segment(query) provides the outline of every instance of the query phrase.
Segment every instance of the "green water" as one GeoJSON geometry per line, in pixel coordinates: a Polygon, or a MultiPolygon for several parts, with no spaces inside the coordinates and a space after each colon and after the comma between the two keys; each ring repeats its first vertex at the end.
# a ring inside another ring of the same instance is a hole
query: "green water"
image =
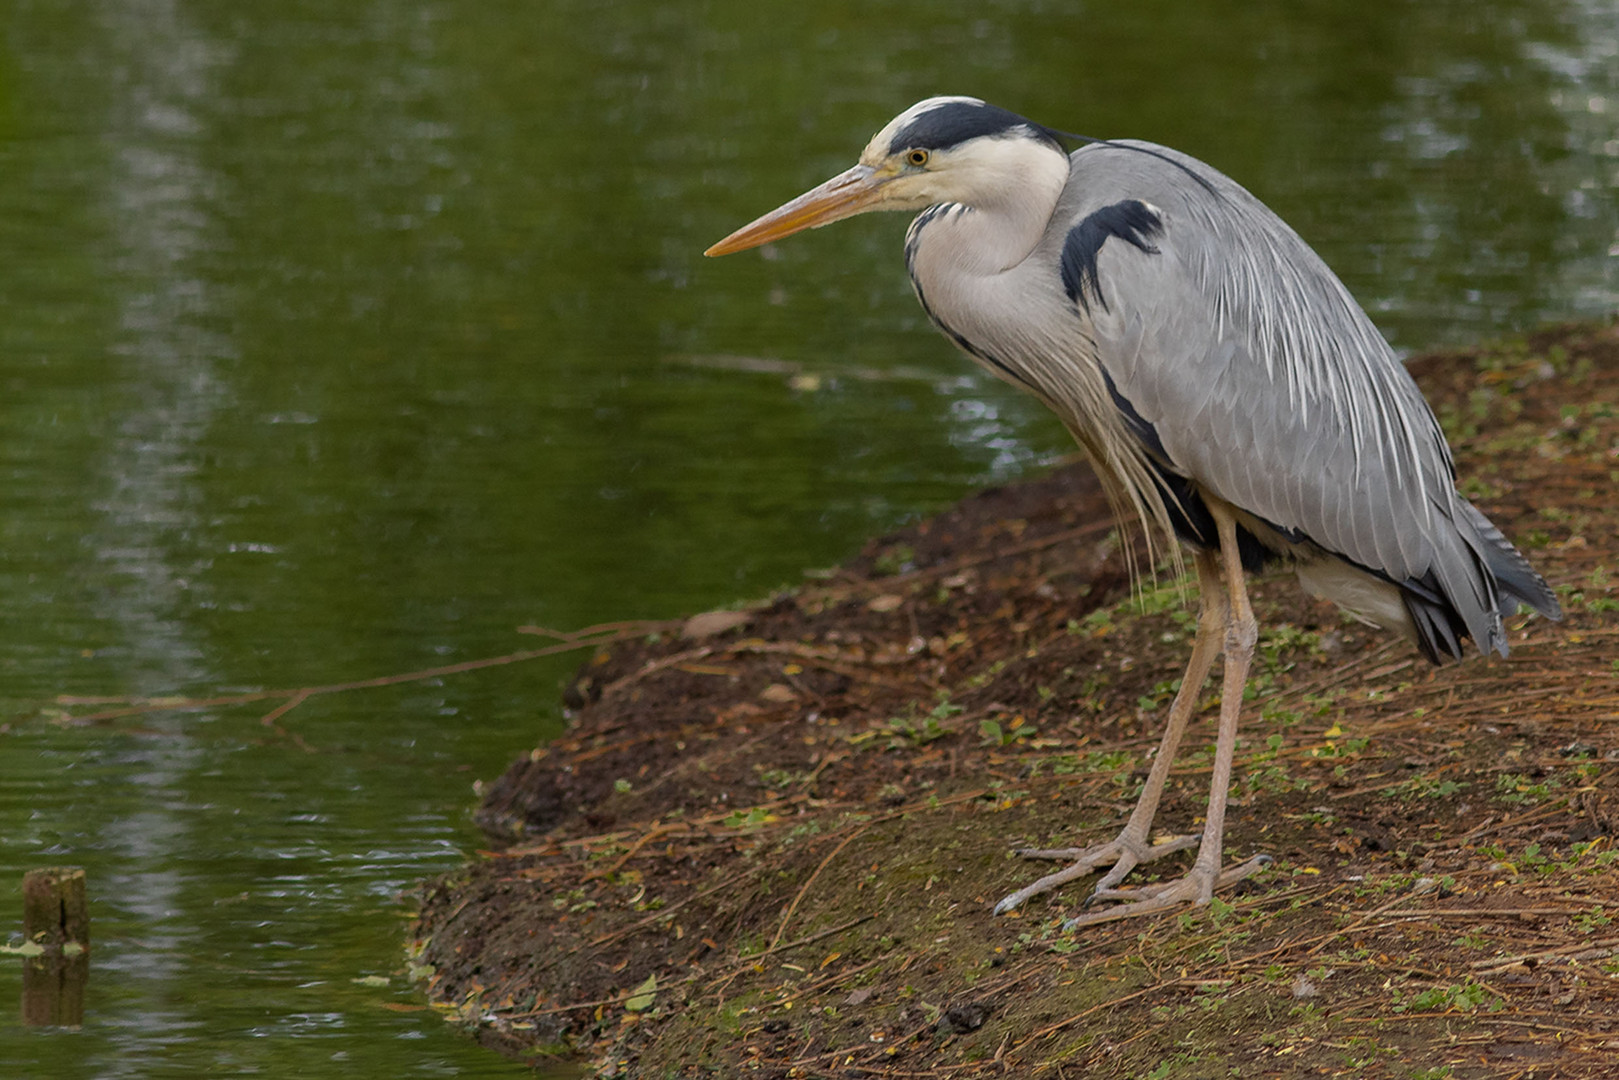
{"type": "MultiPolygon", "coordinates": [[[[849,163],[870,132],[920,96],[970,91],[1067,130],[1153,138],[1205,157],[1261,194],[1318,247],[1402,350],[1478,338],[1619,306],[1619,12],[1612,3],[888,2],[841,4],[254,0],[5,0],[0,42],[0,925],[17,941],[22,871],[63,862],[87,868],[96,922],[86,1022],[81,1031],[23,1029],[15,1007],[0,1007],[0,1077],[499,1077],[522,1073],[426,1012],[400,975],[404,890],[475,848],[473,785],[558,727],[566,658],[312,700],[266,728],[267,705],[155,714],[85,726],[64,719],[57,696],[206,695],[388,675],[532,647],[514,628],[675,615],[766,592],[847,555],[867,536],[1069,450],[1064,434],[1035,406],[973,371],[924,325],[900,266],[901,219],[853,221],[758,254],[704,261],[708,242],[849,163]],[[818,380],[703,366],[716,355],[787,360],[818,380]]],[[[18,1001],[20,965],[0,956],[0,1000],[18,1001]]]]}

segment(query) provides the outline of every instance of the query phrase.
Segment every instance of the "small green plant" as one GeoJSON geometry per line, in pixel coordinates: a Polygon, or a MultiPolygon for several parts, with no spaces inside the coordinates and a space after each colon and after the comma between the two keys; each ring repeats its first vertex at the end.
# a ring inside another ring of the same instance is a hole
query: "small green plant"
{"type": "Polygon", "coordinates": [[[736,829],[755,829],[778,820],[776,815],[760,807],[756,807],[745,811],[735,811],[722,820],[726,827],[736,829]]]}
{"type": "Polygon", "coordinates": [[[1501,1009],[1501,1002],[1488,988],[1469,977],[1461,983],[1429,988],[1408,999],[1404,998],[1398,989],[1394,990],[1395,1003],[1391,1010],[1397,1013],[1412,1012],[1473,1012],[1481,1008],[1492,1012],[1501,1009]]]}
{"type": "Polygon", "coordinates": [[[1295,777],[1282,765],[1273,762],[1257,766],[1246,773],[1241,782],[1244,792],[1250,794],[1261,792],[1283,794],[1294,791],[1303,791],[1311,788],[1311,781],[1302,777],[1295,777]]]}
{"type": "Polygon", "coordinates": [[[874,562],[874,569],[880,574],[887,576],[897,575],[909,569],[915,558],[915,549],[907,544],[898,544],[882,552],[874,562]]]}
{"type": "Polygon", "coordinates": [[[1325,733],[1325,742],[1323,746],[1310,749],[1311,756],[1319,758],[1344,758],[1360,754],[1369,744],[1369,738],[1343,738],[1341,729],[1335,725],[1325,733]]]}
{"type": "Polygon", "coordinates": [[[586,891],[581,888],[576,888],[562,895],[552,898],[552,904],[553,908],[574,913],[590,910],[598,906],[597,902],[586,898],[586,891]]]}
{"type": "Polygon", "coordinates": [[[1264,662],[1274,664],[1278,662],[1282,653],[1289,650],[1302,648],[1312,655],[1320,653],[1320,634],[1311,631],[1307,631],[1286,623],[1282,623],[1264,629],[1257,644],[1258,651],[1264,662]]]}
{"type": "Polygon", "coordinates": [[[1138,615],[1153,615],[1181,607],[1190,593],[1192,579],[1190,575],[1185,575],[1159,587],[1143,590],[1139,595],[1128,602],[1129,609],[1138,615]]]}
{"type": "Polygon", "coordinates": [[[1461,792],[1469,787],[1471,783],[1448,780],[1442,780],[1428,776],[1415,776],[1399,784],[1383,789],[1382,794],[1389,797],[1408,796],[1426,799],[1446,799],[1461,792]]]}
{"type": "Polygon", "coordinates": [[[1133,768],[1135,761],[1134,755],[1124,750],[1115,750],[1102,753],[1092,753],[1085,756],[1086,770],[1090,772],[1103,772],[1116,773],[1133,768]]]}
{"type": "Polygon", "coordinates": [[[1113,614],[1114,608],[1102,608],[1092,611],[1080,620],[1070,619],[1065,626],[1069,634],[1099,637],[1114,632],[1113,614]]]}
{"type": "Polygon", "coordinates": [[[1509,804],[1528,805],[1537,803],[1550,796],[1552,791],[1561,786],[1555,777],[1549,774],[1543,778],[1538,780],[1522,774],[1508,773],[1498,777],[1496,787],[1498,800],[1509,804]]]}
{"type": "Polygon", "coordinates": [[[1583,913],[1575,917],[1573,921],[1575,928],[1584,934],[1590,934],[1609,925],[1614,921],[1612,916],[1607,914],[1602,906],[1598,904],[1589,912],[1583,913]]]}
{"type": "Polygon", "coordinates": [[[1243,701],[1257,701],[1276,692],[1276,670],[1258,670],[1251,674],[1245,686],[1243,701]]]}
{"type": "Polygon", "coordinates": [[[915,701],[909,703],[904,714],[890,717],[883,727],[847,736],[850,742],[859,745],[885,738],[884,747],[891,750],[923,745],[954,733],[954,729],[945,727],[942,722],[965,708],[950,701],[948,692],[941,691],[936,705],[923,715],[915,701]]]}
{"type": "Polygon", "coordinates": [[[1275,724],[1282,727],[1292,727],[1301,721],[1302,717],[1298,712],[1271,704],[1264,707],[1261,713],[1261,721],[1267,724],[1275,724]]]}
{"type": "Polygon", "coordinates": [[[1310,715],[1316,718],[1323,718],[1329,714],[1335,706],[1340,693],[1336,691],[1328,691],[1322,694],[1305,694],[1303,700],[1310,710],[1310,715]]]}
{"type": "Polygon", "coordinates": [[[1344,1049],[1344,1059],[1346,1064],[1357,1070],[1364,1069],[1375,1064],[1380,1055],[1398,1055],[1397,1049],[1380,1045],[1375,1038],[1367,1036],[1356,1036],[1349,1039],[1344,1049]]]}
{"type": "Polygon", "coordinates": [[[980,721],[981,742],[985,745],[1004,747],[1013,745],[1024,739],[1037,736],[1038,732],[1032,725],[1028,725],[1023,717],[1019,715],[1012,718],[1010,724],[1005,727],[997,720],[987,719],[980,721]]]}
{"type": "Polygon", "coordinates": [[[1571,846],[1569,856],[1563,865],[1564,869],[1572,870],[1577,869],[1587,873],[1594,873],[1606,869],[1619,861],[1619,849],[1608,848],[1606,839],[1577,842],[1571,846]]]}
{"type": "Polygon", "coordinates": [[[1158,682],[1150,694],[1138,697],[1137,706],[1140,711],[1149,713],[1158,711],[1171,700],[1180,687],[1180,678],[1158,682]]]}
{"type": "Polygon", "coordinates": [[[776,789],[789,787],[803,779],[802,775],[789,770],[777,768],[764,768],[756,766],[761,784],[768,788],[776,789]]]}
{"type": "Polygon", "coordinates": [[[918,719],[901,716],[891,717],[887,724],[886,733],[889,737],[886,745],[886,749],[900,749],[910,746],[921,746],[951,733],[940,725],[936,716],[930,714],[918,719]]]}

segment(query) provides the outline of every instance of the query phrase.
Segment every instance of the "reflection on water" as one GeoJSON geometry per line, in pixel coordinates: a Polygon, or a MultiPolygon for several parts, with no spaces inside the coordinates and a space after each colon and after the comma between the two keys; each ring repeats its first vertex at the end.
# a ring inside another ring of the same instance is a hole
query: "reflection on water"
{"type": "MultiPolygon", "coordinates": [[[[216,376],[215,363],[230,357],[230,340],[208,327],[220,324],[215,285],[196,272],[196,255],[219,244],[215,210],[218,180],[200,158],[209,132],[196,110],[217,92],[213,72],[226,58],[173,4],[104,6],[99,29],[111,53],[109,111],[100,137],[105,164],[102,216],[111,227],[105,242],[117,328],[107,341],[111,381],[127,391],[102,440],[88,483],[97,517],[84,540],[100,564],[92,573],[109,585],[100,617],[123,647],[131,688],[148,694],[213,680],[210,651],[180,614],[190,588],[174,541],[196,523],[192,482],[198,468],[199,446],[230,391],[216,376]]],[[[184,878],[172,854],[196,848],[186,816],[174,813],[161,793],[180,788],[201,763],[200,747],[186,739],[175,739],[130,749],[121,778],[145,794],[128,813],[99,819],[91,845],[103,861],[95,888],[116,901],[126,915],[156,931],[144,948],[124,954],[123,987],[142,998],[162,1000],[184,976],[187,955],[195,950],[194,926],[163,919],[180,905],[184,878]]],[[[162,1046],[177,1037],[169,1025],[186,1021],[164,1009],[142,1009],[149,1016],[139,1038],[148,1046],[162,1046]]],[[[173,718],[156,717],[153,722],[172,729],[173,718]]],[[[122,1040],[120,1054],[136,1049],[122,1040]]]]}
{"type": "MultiPolygon", "coordinates": [[[[847,164],[872,130],[909,102],[937,92],[973,92],[1062,128],[1156,139],[1202,156],[1258,192],[1317,247],[1404,350],[1614,309],[1619,292],[1619,22],[1600,0],[1406,6],[1148,2],[1072,10],[1023,0],[891,4],[848,15],[813,5],[590,3],[145,0],[16,4],[0,56],[0,834],[0,906],[27,866],[85,865],[97,928],[84,1030],[0,1033],[0,1075],[26,1077],[197,1075],[518,1076],[424,1009],[403,974],[400,893],[475,848],[471,786],[560,725],[556,691],[568,659],[312,700],[266,727],[251,708],[154,714],[88,727],[64,722],[55,696],[201,694],[338,682],[512,652],[514,627],[674,615],[762,593],[851,552],[864,536],[1070,450],[1067,436],[1034,404],[975,372],[925,325],[900,265],[904,220],[866,220],[738,260],[704,261],[700,250],[735,226],[847,164]]],[[[20,972],[0,963],[0,999],[20,991],[20,972]]]]}

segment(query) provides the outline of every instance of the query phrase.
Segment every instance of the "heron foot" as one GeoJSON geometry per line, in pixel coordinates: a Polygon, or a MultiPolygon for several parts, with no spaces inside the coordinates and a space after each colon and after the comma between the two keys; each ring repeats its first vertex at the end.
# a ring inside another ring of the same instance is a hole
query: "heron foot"
{"type": "Polygon", "coordinates": [[[1221,869],[1204,867],[1200,861],[1185,877],[1169,882],[1127,889],[1099,886],[1085,902],[1086,909],[1099,901],[1126,901],[1115,906],[1086,912],[1065,921],[1064,930],[1105,922],[1161,913],[1183,906],[1200,906],[1208,903],[1215,892],[1228,888],[1275,862],[1271,856],[1262,854],[1241,863],[1221,869]]]}
{"type": "Polygon", "coordinates": [[[1197,847],[1202,839],[1197,835],[1183,835],[1151,843],[1127,826],[1114,840],[1088,848],[1042,849],[1020,849],[1015,853],[1024,858],[1072,860],[1069,866],[1044,877],[1006,896],[994,908],[994,914],[1003,914],[1016,908],[1032,897],[1055,889],[1068,882],[1088,875],[1101,867],[1111,864],[1112,868],[1098,885],[1097,890],[1112,890],[1135,866],[1177,852],[1197,847]]]}

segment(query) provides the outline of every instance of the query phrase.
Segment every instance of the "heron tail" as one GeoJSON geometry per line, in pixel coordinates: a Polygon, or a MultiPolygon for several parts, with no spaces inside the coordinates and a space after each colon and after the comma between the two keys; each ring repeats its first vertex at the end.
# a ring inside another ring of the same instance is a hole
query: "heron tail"
{"type": "Polygon", "coordinates": [[[1482,542],[1482,550],[1487,568],[1496,580],[1500,602],[1499,611],[1502,619],[1516,615],[1521,603],[1549,619],[1558,620],[1562,614],[1559,604],[1551,588],[1527,560],[1503,535],[1489,519],[1470,503],[1462,501],[1463,514],[1482,542]]]}
{"type": "Polygon", "coordinates": [[[1516,616],[1522,604],[1550,619],[1561,619],[1561,609],[1552,590],[1526,559],[1479,509],[1457,496],[1453,556],[1439,561],[1419,578],[1411,578],[1399,583],[1419,649],[1433,664],[1464,657],[1463,638],[1472,636],[1480,651],[1505,656],[1510,652],[1503,620],[1516,616]]]}

